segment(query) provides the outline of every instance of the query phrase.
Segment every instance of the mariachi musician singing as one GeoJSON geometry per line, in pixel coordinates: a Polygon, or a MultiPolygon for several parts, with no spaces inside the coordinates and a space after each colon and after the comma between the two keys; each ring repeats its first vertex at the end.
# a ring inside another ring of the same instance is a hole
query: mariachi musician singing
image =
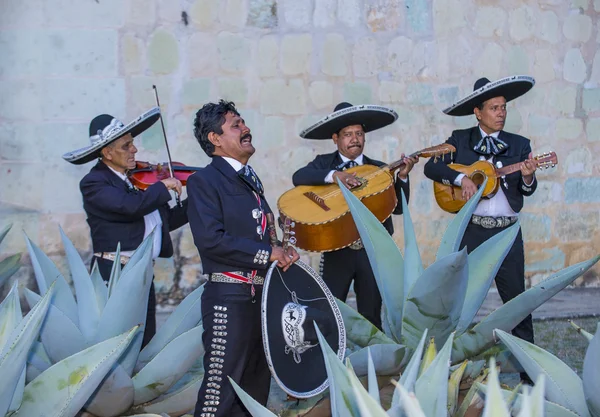
{"type": "MultiPolygon", "coordinates": [[[[132,253],[156,227],[159,231],[154,236],[152,257],[171,257],[173,253],[173,246],[169,233],[187,223],[187,199],[170,209],[168,203],[171,199],[170,189],[180,194],[182,190],[181,182],[175,178],[166,178],[151,185],[145,191],[140,190],[131,183],[127,175],[128,171],[136,167],[134,138],[153,125],[160,117],[160,109],[156,106],[126,125],[108,114],[99,115],[92,120],[89,127],[90,145],[63,155],[64,159],[74,164],[83,164],[94,160],[98,161],[80,182],[83,204],[91,234],[94,255],[92,266],[96,263],[103,279],[108,282],[116,253],[117,246],[120,242],[120,264],[125,265],[132,253]]],[[[154,284],[152,283],[148,300],[146,324],[144,331],[142,346],[146,345],[155,333],[156,327],[155,315],[156,303],[154,284]]]]}

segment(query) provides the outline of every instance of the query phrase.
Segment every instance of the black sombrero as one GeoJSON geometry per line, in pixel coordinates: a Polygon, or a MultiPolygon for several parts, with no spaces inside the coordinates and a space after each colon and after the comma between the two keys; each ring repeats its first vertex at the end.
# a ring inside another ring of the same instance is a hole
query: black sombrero
{"type": "Polygon", "coordinates": [[[534,86],[535,82],[533,77],[522,75],[515,75],[491,82],[486,78],[481,78],[476,81],[474,85],[473,92],[456,103],[443,110],[444,113],[453,116],[466,116],[474,113],[474,108],[487,100],[496,97],[503,96],[507,102],[517,98],[526,93],[534,86]]]}
{"type": "Polygon", "coordinates": [[[323,354],[313,325],[314,321],[334,352],[342,360],[345,354],[346,336],[342,315],[331,292],[318,274],[309,266],[299,260],[284,272],[273,264],[269,270],[265,279],[262,300],[262,322],[263,344],[268,365],[275,380],[284,391],[295,398],[308,398],[323,392],[329,385],[323,354]]]}
{"type": "Polygon", "coordinates": [[[398,114],[392,109],[383,106],[375,105],[358,105],[354,106],[346,102],[342,102],[336,106],[333,113],[327,116],[300,133],[301,137],[307,139],[331,139],[333,134],[350,125],[362,125],[365,132],[373,131],[384,127],[392,123],[397,120],[398,114]]]}
{"type": "Polygon", "coordinates": [[[133,137],[139,135],[153,125],[160,118],[160,108],[154,107],[138,117],[125,126],[122,122],[110,115],[104,114],[97,116],[90,122],[89,131],[90,145],[67,153],[63,155],[63,159],[74,164],[84,164],[97,158],[101,149],[112,142],[127,134],[131,133],[133,137]]]}

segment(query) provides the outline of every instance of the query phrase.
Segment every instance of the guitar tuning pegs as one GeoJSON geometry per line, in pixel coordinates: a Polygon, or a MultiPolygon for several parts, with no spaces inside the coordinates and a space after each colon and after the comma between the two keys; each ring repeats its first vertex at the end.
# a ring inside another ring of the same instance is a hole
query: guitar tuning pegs
{"type": "Polygon", "coordinates": [[[290,224],[291,229],[292,228],[295,227],[295,222],[292,221],[290,224]]]}
{"type": "Polygon", "coordinates": [[[291,235],[295,235],[295,232],[293,231],[289,231],[290,236],[291,235]]]}

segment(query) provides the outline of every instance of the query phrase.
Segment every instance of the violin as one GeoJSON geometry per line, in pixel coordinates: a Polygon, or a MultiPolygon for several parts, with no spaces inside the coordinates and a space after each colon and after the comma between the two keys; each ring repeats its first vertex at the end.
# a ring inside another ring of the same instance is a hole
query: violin
{"type": "MultiPolygon", "coordinates": [[[[171,175],[168,163],[156,164],[152,164],[148,162],[140,161],[136,161],[136,167],[128,172],[128,176],[133,185],[140,189],[145,190],[150,186],[164,179],[172,177],[171,175]]],[[[181,182],[185,187],[188,177],[201,168],[188,166],[180,162],[176,162],[172,161],[171,165],[173,172],[173,176],[181,182]]]]}

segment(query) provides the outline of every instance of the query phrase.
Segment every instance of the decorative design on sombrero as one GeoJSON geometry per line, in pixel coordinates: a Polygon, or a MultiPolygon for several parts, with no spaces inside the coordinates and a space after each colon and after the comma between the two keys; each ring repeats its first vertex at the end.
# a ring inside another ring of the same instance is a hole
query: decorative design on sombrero
{"type": "Polygon", "coordinates": [[[473,92],[449,107],[443,110],[444,113],[453,116],[465,116],[473,114],[475,107],[488,100],[495,97],[503,96],[507,102],[515,99],[528,92],[534,86],[535,82],[534,78],[526,75],[516,75],[507,77],[491,82],[485,77],[477,80],[474,84],[473,92]]]}
{"type": "Polygon", "coordinates": [[[301,261],[297,261],[285,272],[273,263],[266,275],[262,294],[262,329],[264,350],[268,365],[275,380],[284,391],[295,398],[308,398],[323,392],[329,385],[324,359],[315,328],[315,322],[326,341],[342,361],[346,347],[346,336],[342,315],[331,292],[317,272],[301,261]]]}
{"type": "Polygon", "coordinates": [[[74,164],[83,164],[96,159],[99,155],[100,150],[112,142],[130,133],[135,137],[143,132],[153,125],[160,118],[160,111],[159,107],[154,107],[138,117],[125,126],[122,122],[110,115],[104,114],[97,116],[90,122],[89,131],[91,145],[64,154],[63,159],[74,164]]]}
{"type": "Polygon", "coordinates": [[[300,133],[301,137],[307,139],[331,139],[333,134],[350,125],[362,125],[365,132],[373,131],[384,127],[394,122],[398,119],[398,114],[392,109],[383,106],[366,104],[353,106],[351,103],[343,102],[336,106],[333,113],[325,117],[300,133]]]}

